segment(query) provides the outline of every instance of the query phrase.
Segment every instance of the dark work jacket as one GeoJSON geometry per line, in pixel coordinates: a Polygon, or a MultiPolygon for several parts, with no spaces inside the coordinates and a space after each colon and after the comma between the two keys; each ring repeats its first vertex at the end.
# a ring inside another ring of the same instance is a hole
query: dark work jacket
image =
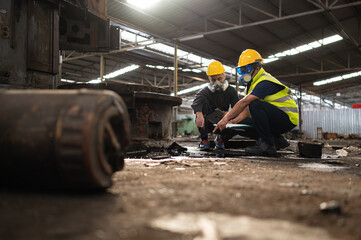
{"type": "Polygon", "coordinates": [[[191,106],[194,111],[194,113],[198,112],[202,112],[204,114],[208,114],[212,112],[217,108],[218,108],[223,111],[228,111],[230,106],[233,107],[239,100],[239,98],[235,89],[229,85],[225,91],[219,90],[218,90],[214,92],[210,91],[208,87],[206,87],[201,90],[197,93],[195,98],[191,106]]]}

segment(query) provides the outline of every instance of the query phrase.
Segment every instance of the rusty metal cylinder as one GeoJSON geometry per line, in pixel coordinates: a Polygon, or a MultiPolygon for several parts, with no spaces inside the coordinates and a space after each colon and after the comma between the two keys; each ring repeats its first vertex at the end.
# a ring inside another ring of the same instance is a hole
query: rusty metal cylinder
{"type": "Polygon", "coordinates": [[[4,90],[0,92],[0,186],[13,187],[65,188],[86,189],[103,189],[111,186],[113,172],[123,169],[124,161],[122,154],[129,142],[130,121],[127,109],[121,97],[114,92],[106,90],[101,91],[85,90],[4,90]]]}

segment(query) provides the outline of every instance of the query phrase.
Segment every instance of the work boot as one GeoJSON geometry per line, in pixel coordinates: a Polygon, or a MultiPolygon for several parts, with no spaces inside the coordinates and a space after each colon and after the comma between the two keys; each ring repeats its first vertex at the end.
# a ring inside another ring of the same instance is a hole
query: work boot
{"type": "Polygon", "coordinates": [[[280,135],[275,137],[274,138],[275,142],[275,146],[276,150],[279,150],[287,147],[290,146],[289,142],[286,140],[284,136],[280,135]]]}
{"type": "Polygon", "coordinates": [[[203,151],[208,151],[210,150],[210,146],[208,140],[202,140],[199,146],[200,150],[203,151]]]}
{"type": "Polygon", "coordinates": [[[264,139],[259,139],[256,146],[251,146],[246,148],[245,151],[247,153],[252,155],[265,156],[273,157],[277,156],[277,152],[274,146],[275,145],[270,145],[263,140],[264,139]]]}
{"type": "Polygon", "coordinates": [[[225,148],[223,139],[221,135],[217,135],[216,140],[215,138],[216,149],[223,149],[225,148]]]}

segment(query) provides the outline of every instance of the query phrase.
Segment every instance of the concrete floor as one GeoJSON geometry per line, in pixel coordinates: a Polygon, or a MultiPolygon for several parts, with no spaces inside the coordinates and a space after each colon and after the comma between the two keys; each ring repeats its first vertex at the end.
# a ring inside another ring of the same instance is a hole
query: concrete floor
{"type": "MultiPolygon", "coordinates": [[[[214,156],[201,156],[196,149],[197,142],[179,142],[182,146],[187,147],[192,155],[168,158],[160,160],[144,159],[126,159],[125,170],[113,174],[114,185],[104,193],[86,193],[40,192],[6,189],[0,189],[0,239],[38,239],[133,239],[167,240],[204,239],[210,240],[229,239],[361,239],[361,155],[361,151],[350,150],[347,157],[337,157],[335,147],[324,148],[323,159],[313,159],[301,158],[296,154],[285,151],[277,158],[239,156],[221,158],[214,156]],[[339,206],[324,211],[320,211],[320,203],[336,200],[339,206]]],[[[361,147],[361,141],[328,141],[327,146],[337,145],[361,147]]]]}

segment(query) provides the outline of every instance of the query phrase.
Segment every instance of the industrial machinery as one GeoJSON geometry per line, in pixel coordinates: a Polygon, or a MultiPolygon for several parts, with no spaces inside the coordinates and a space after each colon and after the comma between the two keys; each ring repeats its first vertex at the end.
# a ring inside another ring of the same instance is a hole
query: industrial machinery
{"type": "Polygon", "coordinates": [[[103,188],[111,186],[111,177],[114,172],[123,169],[124,160],[122,154],[129,142],[130,122],[124,102],[118,95],[111,91],[83,90],[0,90],[0,99],[4,104],[0,109],[0,185],[11,186],[54,188],[80,188],[84,189],[103,188]]]}
{"type": "Polygon", "coordinates": [[[59,66],[59,50],[96,51],[107,51],[119,49],[119,31],[118,27],[112,26],[107,18],[107,0],[9,0],[0,2],[0,51],[1,55],[0,64],[0,83],[2,88],[36,88],[55,89],[60,80],[58,76],[59,66]]]}
{"type": "Polygon", "coordinates": [[[124,162],[122,154],[129,141],[130,120],[127,109],[121,97],[111,91],[71,90],[33,90],[37,89],[55,89],[59,84],[59,50],[96,51],[109,51],[119,48],[119,29],[110,25],[107,15],[107,0],[8,0],[0,2],[0,77],[0,129],[0,186],[28,186],[52,188],[56,187],[73,188],[105,188],[110,186],[112,173],[122,168],[124,162]]]}
{"type": "Polygon", "coordinates": [[[169,90],[155,87],[135,84],[127,84],[112,82],[104,82],[106,83],[90,84],[66,84],[58,86],[61,89],[80,89],[84,88],[95,89],[106,89],[111,90],[117,93],[122,97],[126,104],[132,124],[131,126],[130,137],[132,145],[141,142],[147,146],[164,146],[169,144],[173,137],[173,133],[176,132],[175,127],[175,122],[171,122],[173,118],[172,113],[172,107],[181,105],[182,99],[178,97],[170,96],[169,90]]]}

